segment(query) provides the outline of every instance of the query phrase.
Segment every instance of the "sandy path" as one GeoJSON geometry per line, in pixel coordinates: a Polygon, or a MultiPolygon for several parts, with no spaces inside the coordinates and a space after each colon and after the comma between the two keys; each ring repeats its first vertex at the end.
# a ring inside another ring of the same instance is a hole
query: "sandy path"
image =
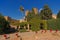
{"type": "MultiPolygon", "coordinates": [[[[54,30],[51,34],[48,30],[45,34],[44,31],[42,34],[41,31],[38,31],[38,33],[36,35],[35,32],[30,32],[18,33],[22,38],[22,40],[60,40],[60,31],[57,33],[56,34],[54,30]]],[[[6,34],[11,38],[5,39],[3,35],[0,35],[0,40],[20,40],[20,37],[18,37],[15,35],[16,33],[12,34],[6,34]]]]}

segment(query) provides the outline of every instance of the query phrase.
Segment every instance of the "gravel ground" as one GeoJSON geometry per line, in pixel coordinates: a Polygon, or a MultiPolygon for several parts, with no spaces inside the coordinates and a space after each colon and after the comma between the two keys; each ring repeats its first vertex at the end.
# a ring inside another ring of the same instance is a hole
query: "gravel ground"
{"type": "Polygon", "coordinates": [[[44,32],[38,31],[37,35],[35,32],[30,32],[18,33],[19,36],[17,38],[16,33],[11,34],[7,34],[7,36],[10,38],[4,39],[6,38],[2,35],[0,35],[0,40],[21,40],[22,37],[22,40],[60,40],[60,32],[59,30],[56,34],[55,31],[50,32],[48,29],[47,32],[44,32]]]}

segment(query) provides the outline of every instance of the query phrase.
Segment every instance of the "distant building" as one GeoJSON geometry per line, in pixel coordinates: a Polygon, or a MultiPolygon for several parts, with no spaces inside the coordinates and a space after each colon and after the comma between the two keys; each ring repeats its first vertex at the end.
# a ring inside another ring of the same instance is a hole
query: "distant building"
{"type": "Polygon", "coordinates": [[[29,12],[29,10],[26,10],[25,12],[25,16],[27,16],[29,12]]]}
{"type": "MultiPolygon", "coordinates": [[[[38,9],[36,8],[31,9],[33,10],[35,14],[38,14],[38,9]]],[[[27,16],[29,12],[33,12],[32,11],[26,10],[25,12],[25,16],[27,16]]]]}
{"type": "Polygon", "coordinates": [[[12,19],[12,18],[8,16],[4,16],[5,20],[10,21],[10,22],[12,21],[16,22],[14,21],[18,21],[19,20],[12,19]]]}
{"type": "Polygon", "coordinates": [[[20,19],[20,23],[22,22],[26,22],[25,21],[24,19],[20,19]]]}
{"type": "Polygon", "coordinates": [[[27,22],[26,18],[25,17],[22,19],[20,19],[20,23],[23,22],[27,22]]]}
{"type": "Polygon", "coordinates": [[[35,14],[38,14],[38,9],[36,8],[31,9],[33,10],[35,14]]]}
{"type": "Polygon", "coordinates": [[[57,19],[57,15],[53,14],[52,13],[52,18],[55,19],[57,19]]]}
{"type": "Polygon", "coordinates": [[[5,19],[11,23],[17,23],[26,22],[25,17],[22,19],[18,20],[12,19],[12,18],[8,16],[4,16],[5,19]]]}
{"type": "Polygon", "coordinates": [[[11,19],[12,18],[8,16],[4,16],[5,20],[10,21],[11,19]]]}

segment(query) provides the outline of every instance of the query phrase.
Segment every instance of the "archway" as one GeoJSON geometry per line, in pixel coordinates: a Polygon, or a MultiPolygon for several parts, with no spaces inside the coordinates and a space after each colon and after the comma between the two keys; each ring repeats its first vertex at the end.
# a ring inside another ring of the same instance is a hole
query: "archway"
{"type": "Polygon", "coordinates": [[[24,26],[22,25],[21,24],[20,29],[24,29],[24,26]]]}
{"type": "Polygon", "coordinates": [[[31,29],[31,25],[29,25],[29,29],[31,29]]]}
{"type": "Polygon", "coordinates": [[[25,24],[25,28],[28,29],[27,24],[25,24]]]}
{"type": "Polygon", "coordinates": [[[45,29],[43,27],[43,23],[40,23],[40,29],[45,29]]]}

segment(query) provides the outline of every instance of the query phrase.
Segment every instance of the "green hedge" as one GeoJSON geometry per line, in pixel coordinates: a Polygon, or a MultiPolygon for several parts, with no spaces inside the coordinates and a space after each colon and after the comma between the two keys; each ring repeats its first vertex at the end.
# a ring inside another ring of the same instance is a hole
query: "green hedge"
{"type": "Polygon", "coordinates": [[[60,30],[60,19],[52,19],[47,21],[48,29],[49,31],[49,29],[56,30],[56,29],[60,30]]]}
{"type": "Polygon", "coordinates": [[[43,23],[43,29],[47,29],[47,20],[42,20],[38,18],[35,18],[31,19],[29,23],[30,23],[31,27],[31,30],[34,31],[39,31],[40,29],[40,23],[43,23]]]}
{"type": "Polygon", "coordinates": [[[2,29],[3,26],[0,24],[0,34],[3,34],[4,33],[2,29]]]}

